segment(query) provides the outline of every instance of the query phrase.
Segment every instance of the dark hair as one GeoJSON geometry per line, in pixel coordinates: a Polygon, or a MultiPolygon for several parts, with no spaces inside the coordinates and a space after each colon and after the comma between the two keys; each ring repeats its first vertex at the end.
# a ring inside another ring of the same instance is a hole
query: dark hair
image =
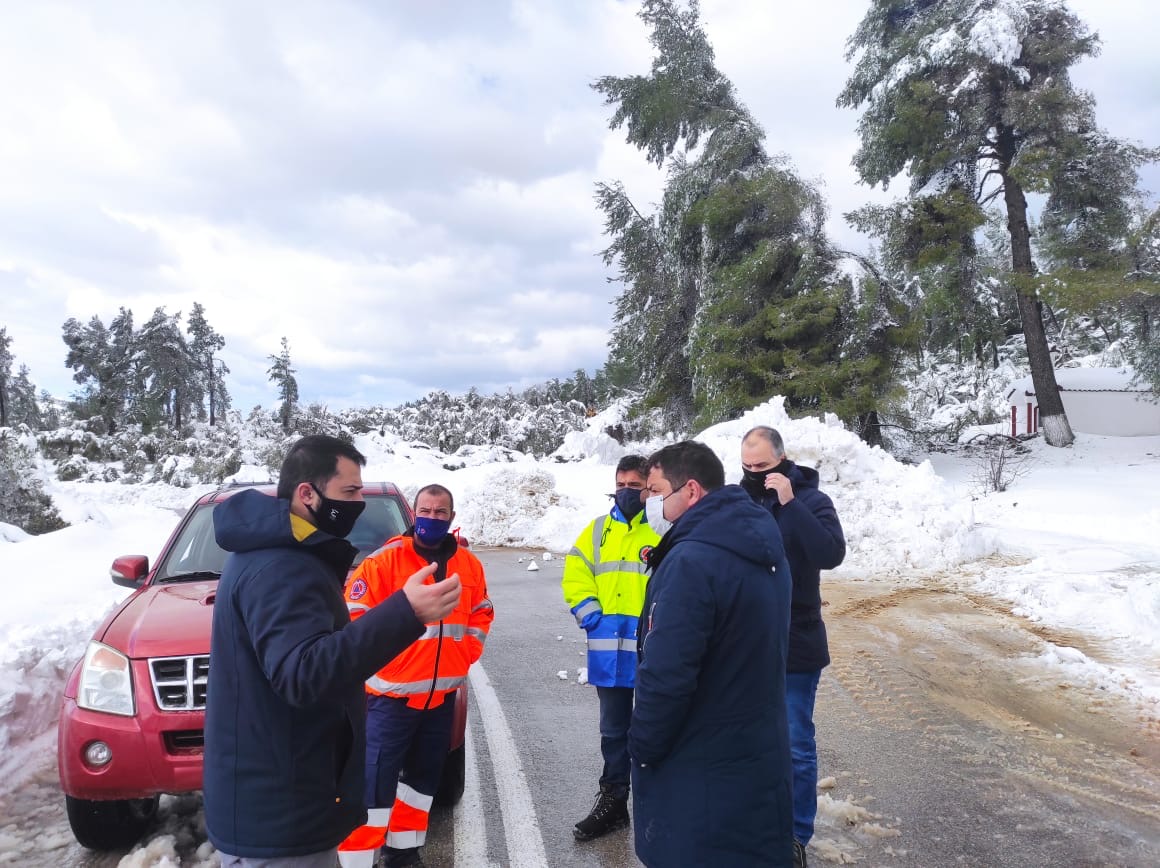
{"type": "Polygon", "coordinates": [[[686,484],[690,479],[694,479],[708,492],[722,487],[725,483],[724,465],[710,447],[697,441],[686,440],[666,446],[651,455],[648,461],[650,469],[654,467],[659,468],[674,490],[686,484]]]}
{"type": "Polygon", "coordinates": [[[649,463],[647,458],[638,454],[630,454],[622,457],[618,462],[616,468],[616,473],[629,472],[638,473],[642,478],[647,476],[649,468],[649,463]]]}
{"type": "Polygon", "coordinates": [[[425,493],[430,493],[439,496],[445,496],[449,499],[451,512],[454,512],[454,498],[451,491],[442,485],[438,484],[429,484],[417,490],[413,504],[413,509],[417,509],[419,496],[425,493]]]}
{"type": "Polygon", "coordinates": [[[303,482],[309,482],[321,491],[331,478],[337,475],[338,457],[345,457],[361,466],[366,466],[366,457],[352,445],[337,438],[326,435],[309,435],[298,440],[288,450],[281,467],[277,489],[277,498],[292,500],[295,489],[303,482]]]}
{"type": "Polygon", "coordinates": [[[771,444],[775,457],[784,457],[785,453],[783,438],[777,430],[768,426],[756,426],[748,431],[743,438],[743,442],[750,440],[751,437],[759,437],[765,439],[771,444]]]}

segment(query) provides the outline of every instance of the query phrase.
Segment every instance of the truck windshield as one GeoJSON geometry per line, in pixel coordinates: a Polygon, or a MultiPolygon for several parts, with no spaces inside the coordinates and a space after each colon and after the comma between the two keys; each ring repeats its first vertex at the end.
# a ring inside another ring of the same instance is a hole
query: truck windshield
{"type": "MultiPolygon", "coordinates": [[[[212,515],[214,504],[207,504],[197,508],[185,525],[158,569],[155,582],[170,582],[209,578],[222,573],[228,553],[219,547],[214,536],[212,515]]],[[[408,526],[408,519],[399,500],[392,496],[366,496],[366,505],[348,539],[359,549],[355,564],[377,549],[387,540],[405,531],[408,526]]]]}

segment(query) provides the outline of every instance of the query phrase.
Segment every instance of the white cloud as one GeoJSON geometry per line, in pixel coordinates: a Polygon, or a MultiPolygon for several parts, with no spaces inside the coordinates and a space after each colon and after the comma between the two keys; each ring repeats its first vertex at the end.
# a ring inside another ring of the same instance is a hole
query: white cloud
{"type": "MultiPolygon", "coordinates": [[[[128,2],[108,7],[65,0],[14,6],[0,35],[0,115],[0,318],[36,381],[62,395],[73,389],[59,327],[68,316],[110,318],[125,305],[143,322],[157,305],[186,312],[199,301],[225,340],[237,406],[274,400],[264,370],[287,335],[304,399],[337,405],[409,399],[436,385],[455,390],[519,386],[601,363],[616,289],[598,255],[606,244],[593,200],[593,183],[620,179],[643,210],[659,201],[664,176],[606,126],[609,114],[589,84],[599,75],[647,72],[651,50],[634,3],[617,0],[511,0],[505,3],[381,4],[359,0],[296,3],[128,2]]],[[[863,0],[794,5],[705,0],[701,14],[721,67],[767,131],[771,152],[785,152],[805,176],[824,180],[831,207],[830,229],[841,245],[864,245],[840,215],[866,202],[893,197],[857,185],[851,165],[857,115],[833,105],[848,73],[843,46],[867,7],[863,0]]],[[[1077,70],[1076,79],[1096,93],[1102,122],[1115,134],[1142,139],[1160,129],[1157,60],[1135,13],[1085,0],[1073,4],[1104,36],[1104,55],[1077,70]]]]}

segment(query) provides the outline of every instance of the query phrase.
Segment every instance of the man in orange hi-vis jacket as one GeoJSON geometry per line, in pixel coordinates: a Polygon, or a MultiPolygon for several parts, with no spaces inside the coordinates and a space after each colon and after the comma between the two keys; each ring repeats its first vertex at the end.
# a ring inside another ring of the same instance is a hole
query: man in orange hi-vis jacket
{"type": "Polygon", "coordinates": [[[443,620],[427,624],[423,635],[366,682],[367,710],[366,798],[369,810],[367,825],[355,830],[339,848],[340,864],[346,868],[370,868],[384,842],[388,867],[423,865],[418,848],[425,844],[429,811],[439,783],[450,742],[456,689],[465,681],[470,665],[480,658],[494,616],[481,563],[449,531],[455,513],[452,493],[442,485],[422,487],[415,498],[415,528],[391,540],[361,563],[348,581],[345,594],[352,621],[399,588],[417,568],[436,563],[435,581],[457,574],[463,588],[458,606],[443,620]]]}

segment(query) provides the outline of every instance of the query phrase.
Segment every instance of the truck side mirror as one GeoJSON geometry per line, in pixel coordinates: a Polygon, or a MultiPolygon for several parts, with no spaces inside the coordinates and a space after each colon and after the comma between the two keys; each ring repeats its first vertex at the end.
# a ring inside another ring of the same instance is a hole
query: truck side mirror
{"type": "Polygon", "coordinates": [[[134,589],[139,588],[149,572],[149,560],[147,556],[141,555],[120,556],[114,560],[110,570],[110,575],[114,584],[134,589]]]}

